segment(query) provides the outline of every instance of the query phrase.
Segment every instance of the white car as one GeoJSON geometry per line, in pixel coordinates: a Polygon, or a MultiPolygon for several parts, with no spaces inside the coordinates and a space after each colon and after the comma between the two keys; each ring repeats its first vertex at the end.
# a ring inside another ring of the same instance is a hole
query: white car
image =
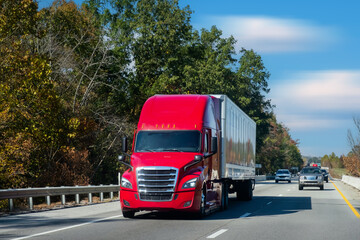
{"type": "Polygon", "coordinates": [[[287,169],[280,169],[276,172],[275,181],[277,184],[280,181],[288,181],[286,182],[291,183],[291,174],[289,170],[287,169]]]}

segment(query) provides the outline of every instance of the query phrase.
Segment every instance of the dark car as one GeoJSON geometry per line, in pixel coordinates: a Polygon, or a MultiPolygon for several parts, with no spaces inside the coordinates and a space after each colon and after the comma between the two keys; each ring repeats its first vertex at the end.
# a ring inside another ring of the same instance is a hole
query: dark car
{"type": "Polygon", "coordinates": [[[304,167],[301,171],[299,177],[299,190],[303,190],[303,187],[319,187],[321,191],[322,190],[324,189],[324,178],[322,173],[321,172],[319,167],[304,167]]]}
{"type": "Polygon", "coordinates": [[[327,173],[326,169],[320,169],[321,173],[323,174],[324,180],[325,181],[328,183],[328,171],[327,173]]]}

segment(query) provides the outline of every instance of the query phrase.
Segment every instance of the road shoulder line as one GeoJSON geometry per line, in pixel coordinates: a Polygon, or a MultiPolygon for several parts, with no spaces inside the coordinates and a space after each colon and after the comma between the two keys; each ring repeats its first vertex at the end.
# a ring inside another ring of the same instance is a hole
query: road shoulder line
{"type": "Polygon", "coordinates": [[[48,234],[65,230],[74,228],[79,227],[90,224],[94,223],[111,219],[120,217],[123,215],[116,215],[118,216],[113,216],[105,218],[99,219],[98,219],[91,221],[79,224],[66,227],[61,228],[48,231],[35,234],[30,235],[17,238],[13,238],[12,240],[18,240],[31,238],[48,234]]]}
{"type": "Polygon", "coordinates": [[[332,184],[333,184],[335,188],[340,194],[343,198],[349,207],[353,212],[357,218],[360,218],[360,214],[357,211],[347,199],[344,195],[338,188],[333,181],[330,180],[332,184]]]}

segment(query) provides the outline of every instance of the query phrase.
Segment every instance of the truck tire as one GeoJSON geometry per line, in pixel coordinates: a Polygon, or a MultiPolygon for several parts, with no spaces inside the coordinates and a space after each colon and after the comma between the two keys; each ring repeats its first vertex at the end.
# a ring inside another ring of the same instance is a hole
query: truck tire
{"type": "Polygon", "coordinates": [[[201,191],[201,199],[199,209],[196,215],[196,218],[200,219],[204,217],[206,214],[206,186],[203,186],[202,190],[201,191]]]}
{"type": "Polygon", "coordinates": [[[135,212],[136,211],[122,211],[123,216],[126,218],[134,218],[135,212]]]}
{"type": "Polygon", "coordinates": [[[244,195],[244,199],[242,200],[248,201],[252,200],[253,196],[253,193],[252,182],[253,181],[249,180],[247,182],[246,180],[244,195]]]}
{"type": "Polygon", "coordinates": [[[299,183],[299,190],[303,190],[303,185],[300,185],[299,183]]]}
{"type": "Polygon", "coordinates": [[[222,190],[221,205],[221,210],[223,211],[227,209],[228,205],[228,190],[227,188],[228,186],[226,182],[223,182],[222,186],[222,190]]]}
{"type": "Polygon", "coordinates": [[[248,201],[252,200],[253,195],[252,182],[251,180],[247,180],[247,181],[240,183],[238,187],[237,188],[236,194],[237,200],[248,201]]]}

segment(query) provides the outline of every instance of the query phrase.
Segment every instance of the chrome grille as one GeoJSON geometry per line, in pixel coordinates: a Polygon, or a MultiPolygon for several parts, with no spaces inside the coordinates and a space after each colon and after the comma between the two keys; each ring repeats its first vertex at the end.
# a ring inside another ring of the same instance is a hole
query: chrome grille
{"type": "Polygon", "coordinates": [[[137,181],[140,200],[147,201],[171,201],[175,190],[176,182],[178,171],[176,168],[166,167],[143,167],[137,169],[137,181]]]}

